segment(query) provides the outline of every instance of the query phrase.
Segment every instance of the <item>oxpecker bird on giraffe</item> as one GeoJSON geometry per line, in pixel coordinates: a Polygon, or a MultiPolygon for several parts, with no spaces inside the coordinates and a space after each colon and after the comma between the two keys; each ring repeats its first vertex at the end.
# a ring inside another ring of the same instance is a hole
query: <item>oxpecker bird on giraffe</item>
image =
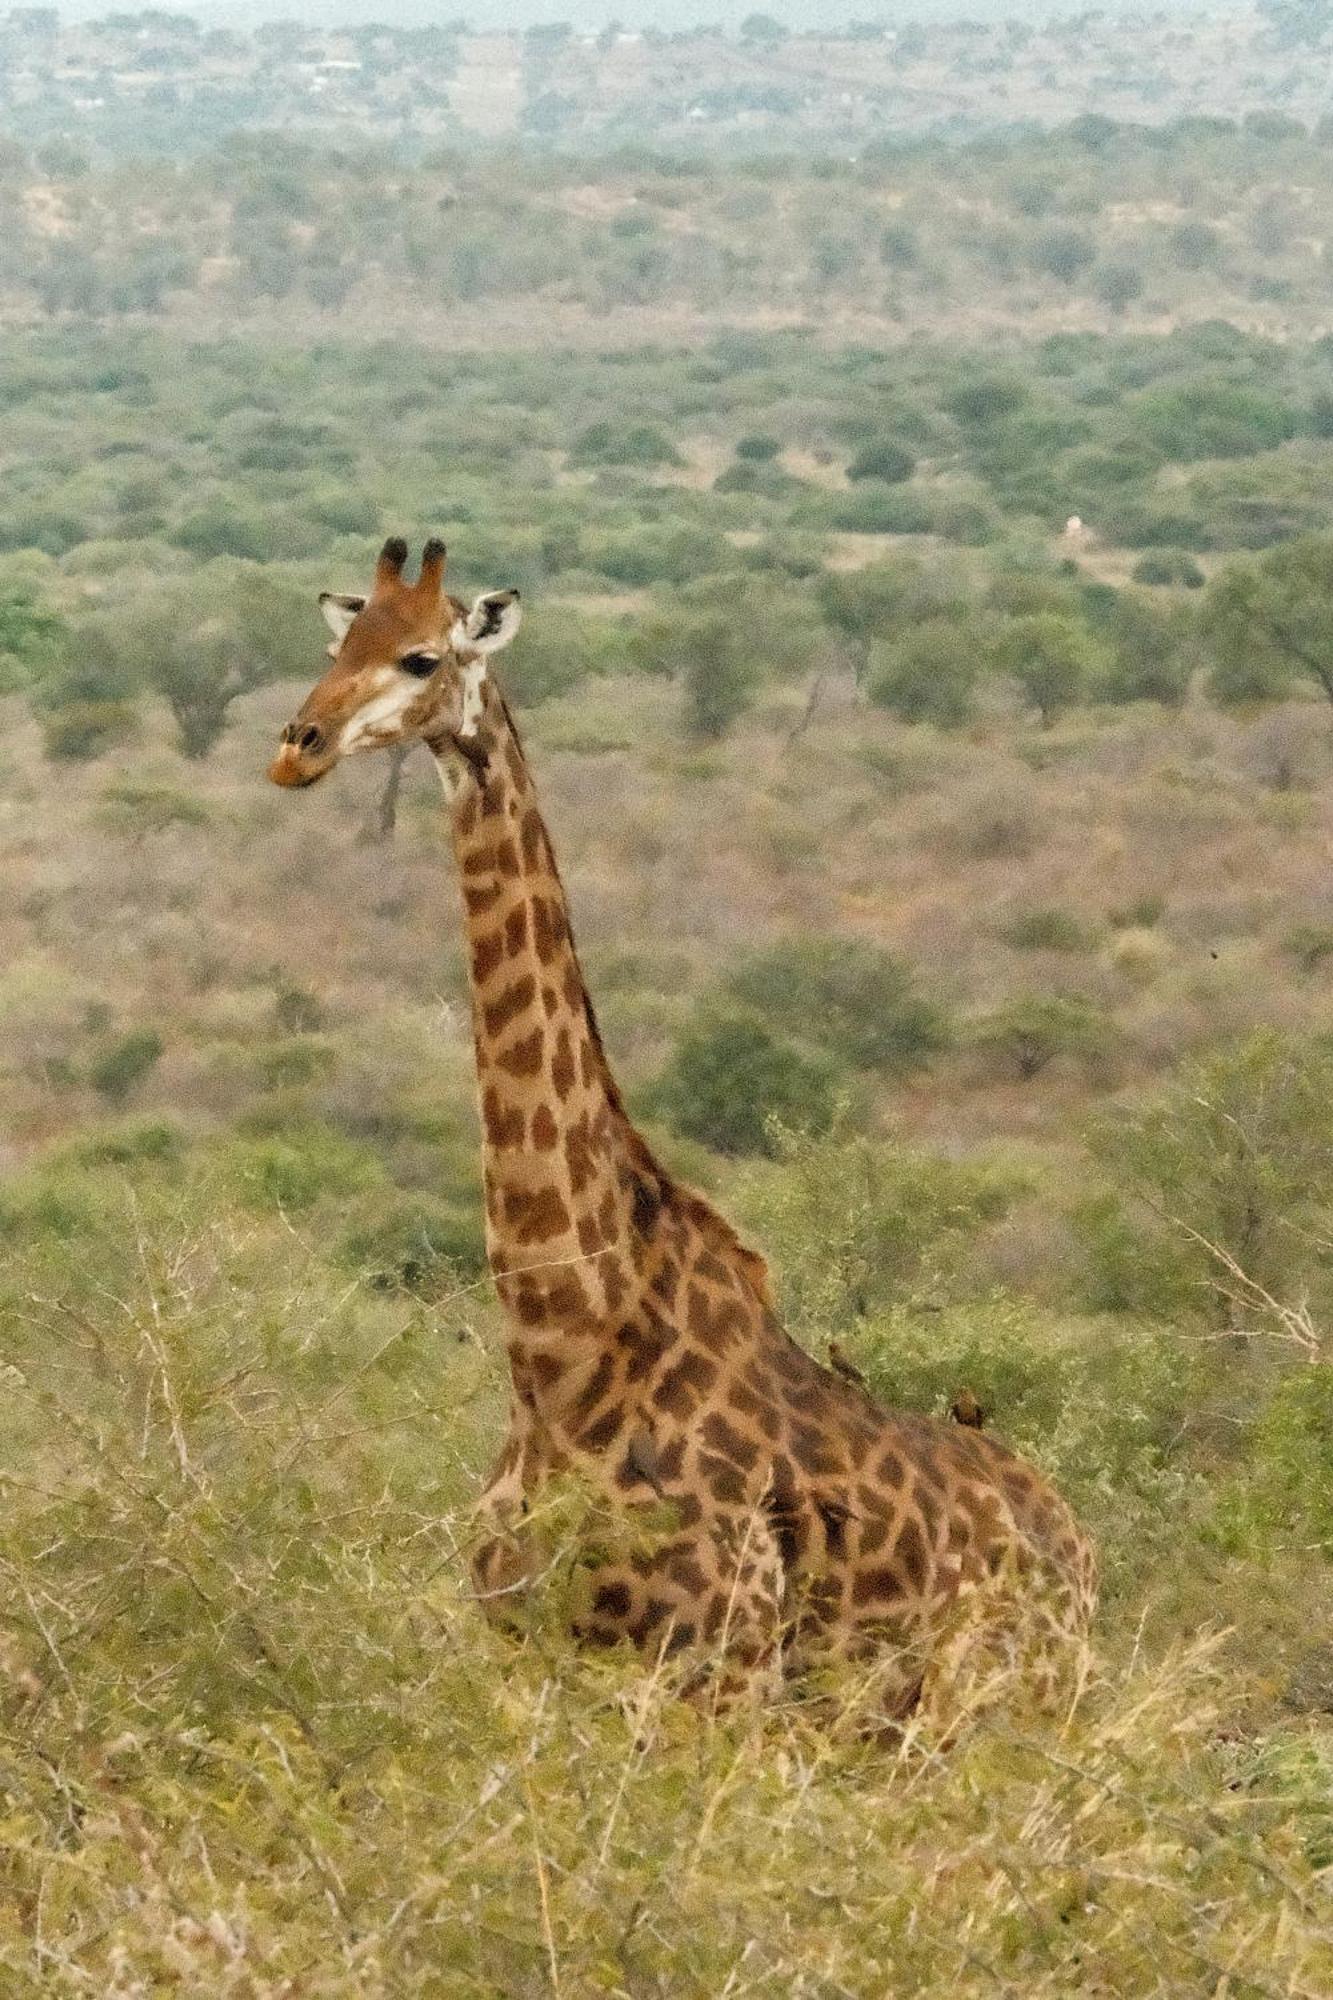
{"type": "Polygon", "coordinates": [[[348,754],[424,741],[440,770],[462,898],[477,1069],[488,1260],[507,1320],[511,1390],[508,1435],[481,1500],[470,1571],[477,1600],[492,1619],[517,1628],[552,1562],[532,1502],[551,1482],[571,1475],[617,1511],[653,1510],[654,1531],[631,1534],[618,1554],[600,1534],[577,1563],[572,1635],[588,1646],[628,1643],[650,1660],[679,1654],[689,1689],[762,1691],[839,1659],[874,1665],[881,1715],[898,1718],[934,1691],[975,1635],[1043,1680],[1077,1651],[1094,1607],[1095,1558],[1067,1505],[1042,1475],[967,1414],[950,1423],[879,1406],[852,1368],[825,1367],[787,1336],[777,1317],[765,1263],[709,1201],[671,1174],[632,1123],[606,1057],[574,942],[568,904],[528,761],[490,663],[519,627],[517,592],[489,592],[467,605],[444,591],[444,544],[428,542],[416,581],[408,581],[406,544],[386,542],[369,596],[327,595],[320,600],[332,634],[329,666],[285,731],[270,774],[282,786],[309,786],[348,754]]]}

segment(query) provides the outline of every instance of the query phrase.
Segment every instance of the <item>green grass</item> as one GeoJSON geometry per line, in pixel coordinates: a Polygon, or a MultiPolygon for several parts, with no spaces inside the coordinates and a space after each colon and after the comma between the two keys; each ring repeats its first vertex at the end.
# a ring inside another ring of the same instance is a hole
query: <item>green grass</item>
{"type": "MultiPolygon", "coordinates": [[[[278,1214],[235,1206],[217,1167],[98,1159],[31,1181],[4,1219],[0,1684],[6,1713],[0,1808],[0,1990],[17,1994],[768,1995],[1323,1995],[1333,1980],[1333,1742],[1311,1640],[1328,1567],[1276,1528],[1229,1515],[1230,1552],[1217,1539],[1227,1493],[1262,1484],[1264,1440],[1300,1372],[1270,1361],[1280,1391],[1250,1434],[1189,1416],[1227,1405],[1228,1357],[1163,1335],[978,1299],[940,1314],[902,1306],[849,1326],[877,1385],[928,1407],[966,1372],[1002,1424],[1056,1471],[1102,1539],[1110,1589],[1083,1698],[1074,1712],[1041,1720],[1017,1702],[963,1717],[947,1751],[923,1729],[888,1749],[789,1697],[764,1714],[701,1715],[627,1658],[580,1658],[542,1615],[521,1647],[490,1632],[468,1597],[468,1507],[504,1417],[504,1369],[488,1294],[467,1285],[433,1305],[367,1288],[326,1252],[325,1207],[278,1214]],[[1281,1692],[1274,1657],[1304,1636],[1304,1706],[1281,1692]]],[[[810,1250],[779,1207],[777,1251],[787,1270],[810,1250]]]]}

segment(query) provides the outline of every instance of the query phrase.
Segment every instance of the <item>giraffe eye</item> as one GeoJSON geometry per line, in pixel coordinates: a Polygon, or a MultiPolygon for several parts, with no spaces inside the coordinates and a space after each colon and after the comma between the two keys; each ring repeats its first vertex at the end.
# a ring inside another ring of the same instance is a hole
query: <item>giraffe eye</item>
{"type": "Polygon", "coordinates": [[[415,677],[426,678],[439,666],[442,656],[438,653],[427,651],[414,651],[401,658],[398,663],[400,669],[415,677]]]}

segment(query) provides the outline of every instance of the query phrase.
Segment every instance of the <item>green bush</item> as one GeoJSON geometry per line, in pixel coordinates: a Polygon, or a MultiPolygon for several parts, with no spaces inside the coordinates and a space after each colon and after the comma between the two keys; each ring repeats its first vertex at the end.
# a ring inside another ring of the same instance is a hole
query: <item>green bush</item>
{"type": "Polygon", "coordinates": [[[1141,556],[1133,567],[1132,575],[1134,582],[1155,586],[1181,586],[1191,589],[1201,588],[1206,582],[1206,574],[1192,555],[1184,551],[1163,549],[1141,556]]]}
{"type": "Polygon", "coordinates": [[[259,1212],[307,1210],[326,1197],[350,1198],[376,1186],[383,1181],[383,1169],[373,1154],[326,1126],[290,1126],[282,1134],[235,1139],[224,1151],[239,1198],[259,1212]]]}
{"type": "Polygon", "coordinates": [[[872,440],[860,448],[848,465],[847,476],[852,481],[877,480],[886,485],[897,485],[911,478],[916,468],[916,460],[912,453],[898,441],[891,439],[872,440]]]}
{"type": "Polygon", "coordinates": [[[124,1102],[155,1068],[163,1053],[164,1045],[160,1036],[153,1030],[139,1029],[120,1036],[95,1055],[87,1069],[88,1081],[107,1101],[118,1105],[124,1102]]]}
{"type": "Polygon", "coordinates": [[[727,983],[729,993],[785,1033],[820,1045],[844,1063],[861,1070],[906,1076],[924,1065],[949,1041],[947,1019],[940,1009],[914,992],[910,970],[891,954],[870,942],[838,937],[812,937],[781,942],[745,961],[727,983]]]}
{"type": "Polygon", "coordinates": [[[1236,1289],[1227,1260],[1276,1297],[1291,1298],[1321,1258],[1319,1217],[1333,1199],[1333,1049],[1324,1041],[1302,1040],[1264,1029],[1217,1053],[1187,1063],[1162,1098],[1103,1121],[1090,1134],[1090,1145],[1120,1190],[1171,1236],[1177,1265],[1200,1299],[1216,1288],[1236,1289]]]}
{"type": "Polygon", "coordinates": [[[570,456],[574,463],[598,465],[654,467],[665,465],[678,465],[682,462],[670,440],[661,430],[650,424],[618,424],[610,420],[601,420],[583,430],[575,440],[570,456]]]}
{"type": "Polygon", "coordinates": [[[1022,912],[1000,927],[999,934],[1006,943],[1017,950],[1049,950],[1061,952],[1080,952],[1089,949],[1090,939],[1085,925],[1071,913],[1057,907],[1051,906],[1022,912]]]}
{"type": "Polygon", "coordinates": [[[997,669],[1012,676],[1029,702],[1038,710],[1043,727],[1050,727],[1059,714],[1079,701],[1095,677],[1106,670],[1105,652],[1081,621],[1052,612],[1012,619],[995,644],[993,655],[997,669]]]}
{"type": "Polygon", "coordinates": [[[1029,1082],[1057,1060],[1076,1061],[1086,1065],[1104,1065],[1115,1050],[1116,1032],[1110,1020],[1086,1002],[1058,996],[1021,996],[979,1019],[972,1027],[972,1043],[1007,1072],[1029,1082]]]}
{"type": "Polygon", "coordinates": [[[342,1236],[338,1252],[340,1260],[360,1273],[375,1289],[411,1293],[437,1306],[449,1303],[486,1270],[484,1230],[479,1212],[393,1191],[374,1202],[342,1236]]]}
{"type": "Polygon", "coordinates": [[[867,1315],[884,1311],[910,1293],[927,1293],[935,1301],[964,1268],[978,1230],[1003,1216],[1015,1190],[1012,1182],[984,1167],[950,1161],[894,1143],[858,1138],[836,1127],[822,1137],[777,1130],[773,1164],[751,1169],[738,1195],[743,1219],[772,1260],[788,1325],[821,1338],[850,1331],[867,1315]]]}
{"type": "Polygon", "coordinates": [[[909,628],[898,640],[877,642],[872,651],[866,690],[871,700],[907,723],[932,723],[941,728],[961,727],[974,713],[975,690],[981,664],[975,630],[970,621],[936,616],[909,628]]]}
{"type": "Polygon", "coordinates": [[[682,1134],[724,1154],[763,1154],[775,1149],[774,1122],[801,1132],[826,1133],[834,1121],[844,1080],[838,1064],[826,1053],[796,1044],[777,1035],[752,1013],[723,1013],[709,1007],[689,1026],[650,1095],[650,1105],[682,1134]]]}

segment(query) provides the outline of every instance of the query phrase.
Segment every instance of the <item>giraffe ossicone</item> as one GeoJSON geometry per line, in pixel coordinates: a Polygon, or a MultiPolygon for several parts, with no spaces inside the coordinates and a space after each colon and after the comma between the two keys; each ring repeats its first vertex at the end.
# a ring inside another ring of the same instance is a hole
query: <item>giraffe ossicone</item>
{"type": "Polygon", "coordinates": [[[634,1127],[608,1064],[575,948],[566,898],[524,750],[488,660],[518,629],[517,592],[489,592],[469,606],[443,592],[444,545],[429,543],[418,581],[405,583],[406,544],[386,543],[370,596],[321,599],[334,639],[332,663],[288,727],[270,773],[280,785],[313,784],[347,753],[423,741],[439,763],[462,896],[478,1083],[488,1259],[509,1326],[510,1418],[507,1439],[478,1509],[483,1529],[471,1563],[477,1598],[493,1617],[515,1623],[546,1562],[530,1502],[549,1483],[571,1474],[621,1509],[669,1506],[670,1528],[649,1544],[588,1548],[575,1627],[579,1640],[684,1655],[700,1680],[761,1686],[832,1659],[881,1660],[883,1708],[904,1713],[979,1625],[1011,1651],[1018,1635],[1040,1648],[1044,1673],[1053,1655],[1082,1641],[1096,1597],[1094,1552],[1063,1499],[1041,1475],[988,1431],[881,1407],[849,1370],[827,1369],[792,1341],[777,1321],[764,1262],[707,1200],[672,1177],[634,1127]]]}

